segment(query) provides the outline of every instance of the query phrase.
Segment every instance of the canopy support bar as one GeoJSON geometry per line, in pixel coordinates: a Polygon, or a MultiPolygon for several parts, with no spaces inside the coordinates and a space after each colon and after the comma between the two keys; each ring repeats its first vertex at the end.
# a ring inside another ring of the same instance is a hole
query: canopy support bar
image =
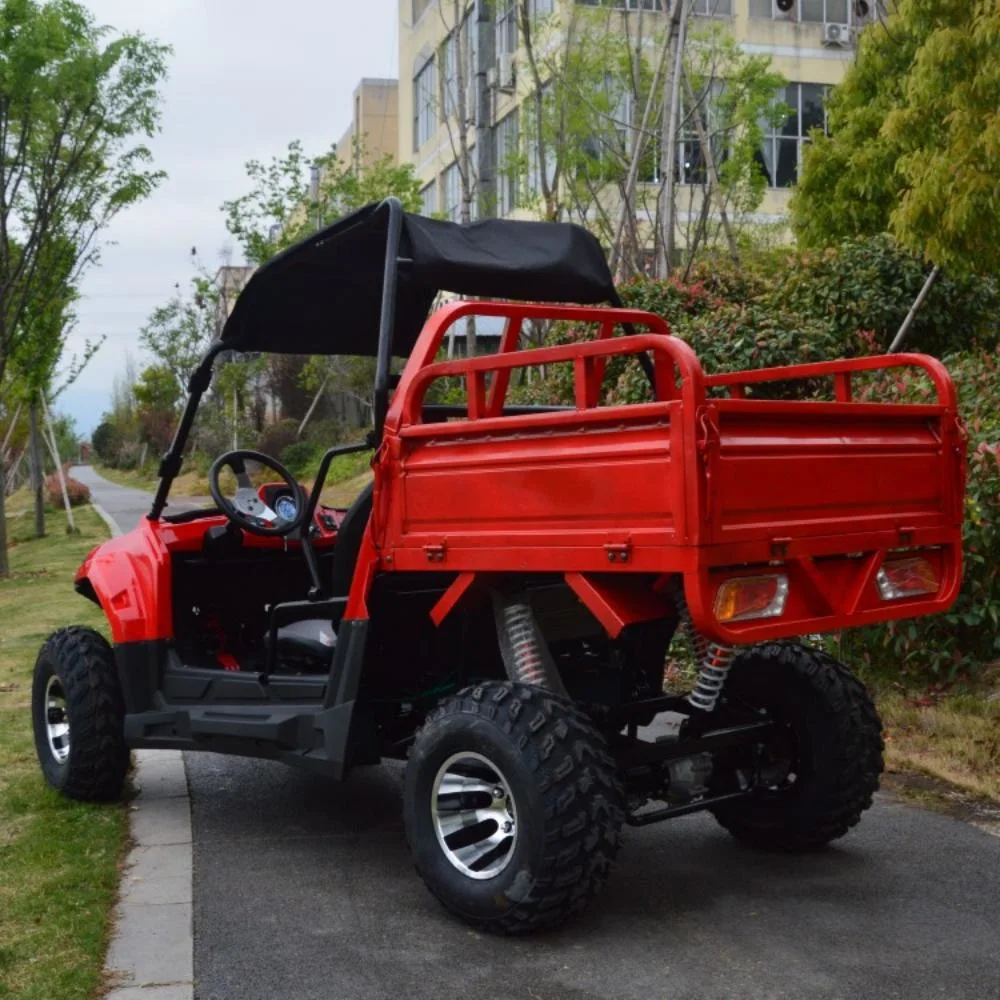
{"type": "Polygon", "coordinates": [[[191,376],[188,385],[189,393],[181,419],[167,452],[163,455],[158,472],[160,480],[148,518],[152,521],[158,520],[167,504],[167,499],[173,480],[180,472],[183,454],[201,399],[210,384],[213,361],[223,351],[231,349],[219,340],[212,344],[191,376]]]}
{"type": "Polygon", "coordinates": [[[388,408],[390,367],[393,341],[400,245],[403,217],[402,204],[396,197],[388,197],[384,203],[388,206],[389,215],[380,318],[374,400],[374,436],[376,447],[381,443],[385,419],[388,408]]]}

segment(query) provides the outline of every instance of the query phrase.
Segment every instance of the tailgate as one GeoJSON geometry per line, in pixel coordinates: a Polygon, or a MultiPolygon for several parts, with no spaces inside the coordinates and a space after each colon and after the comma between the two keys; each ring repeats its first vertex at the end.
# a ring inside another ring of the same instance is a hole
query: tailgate
{"type": "Polygon", "coordinates": [[[921,355],[896,355],[707,377],[706,386],[727,388],[730,398],[706,401],[698,420],[698,465],[703,486],[698,569],[686,575],[685,586],[696,622],[706,632],[726,642],[745,642],[803,631],[820,632],[945,610],[955,599],[960,583],[966,437],[958,419],[953,384],[940,362],[921,355]],[[778,618],[721,624],[713,611],[724,579],[764,573],[787,576],[787,608],[778,618]],[[857,402],[852,398],[851,377],[858,372],[916,366],[929,376],[937,393],[935,402],[916,404],[857,402]],[[882,598],[875,582],[887,561],[918,555],[932,565],[940,585],[936,593],[900,601],[882,598]],[[776,401],[744,398],[752,383],[833,377],[836,402],[776,401]]]}

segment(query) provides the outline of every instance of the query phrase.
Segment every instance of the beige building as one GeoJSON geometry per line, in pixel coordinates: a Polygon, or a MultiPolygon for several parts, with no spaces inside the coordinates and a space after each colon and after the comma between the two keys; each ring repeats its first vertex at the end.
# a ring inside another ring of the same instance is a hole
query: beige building
{"type": "MultiPolygon", "coordinates": [[[[477,208],[481,215],[521,215],[525,188],[532,186],[531,167],[521,182],[496,169],[496,164],[515,147],[525,152],[518,125],[523,103],[532,91],[515,14],[515,0],[400,0],[399,157],[412,162],[423,183],[424,211],[458,220],[460,185],[454,63],[456,13],[465,8],[463,45],[467,140],[478,185],[477,208]]],[[[765,223],[782,221],[810,128],[824,127],[823,99],[827,89],[840,81],[852,60],[861,18],[876,6],[876,0],[690,0],[693,27],[714,21],[724,23],[744,53],[769,55],[772,67],[789,81],[781,97],[793,112],[781,127],[769,130],[759,156],[769,187],[755,218],[765,223]]],[[[649,34],[666,30],[665,0],[574,0],[582,7],[604,6],[623,10],[621,17],[637,18],[640,6],[649,34]]],[[[698,195],[684,184],[690,169],[690,138],[677,144],[678,209],[698,207],[698,195]]],[[[536,16],[558,24],[572,0],[529,0],[536,16]]]]}
{"type": "Polygon", "coordinates": [[[396,158],[399,146],[398,100],[399,82],[394,79],[363,78],[354,90],[352,97],[352,121],[336,145],[337,156],[343,162],[359,166],[356,140],[360,138],[364,149],[364,160],[366,164],[378,161],[386,155],[396,158]]]}

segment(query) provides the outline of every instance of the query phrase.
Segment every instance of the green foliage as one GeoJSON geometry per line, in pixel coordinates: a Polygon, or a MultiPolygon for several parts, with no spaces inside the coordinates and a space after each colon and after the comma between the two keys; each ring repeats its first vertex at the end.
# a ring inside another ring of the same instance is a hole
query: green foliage
{"type": "Polygon", "coordinates": [[[69,279],[96,258],[95,235],[120,211],[149,194],[164,176],[150,167],[151,154],[137,137],[154,135],[159,125],[158,87],[164,75],[167,49],[138,35],[111,36],[83,6],[70,0],[6,0],[0,7],[0,155],[3,195],[0,199],[0,382],[9,363],[53,368],[53,345],[36,343],[26,351],[29,338],[58,337],[64,331],[56,319],[70,298],[69,279]]]}
{"type": "Polygon", "coordinates": [[[282,464],[296,477],[307,477],[315,468],[324,450],[320,442],[301,440],[286,446],[281,452],[279,457],[282,464]]]}
{"type": "Polygon", "coordinates": [[[251,188],[250,192],[223,203],[227,229],[236,237],[248,262],[258,267],[275,254],[307,236],[321,226],[328,224],[370,202],[396,195],[408,210],[419,210],[421,184],[411,163],[397,164],[389,154],[373,162],[367,162],[363,140],[356,141],[357,170],[337,158],[335,149],[310,161],[304,154],[301,142],[291,141],[284,156],[273,157],[268,164],[254,159],[245,165],[251,188]],[[318,197],[313,198],[310,181],[310,167],[319,169],[318,197]]]}
{"type": "MultiPolygon", "coordinates": [[[[822,251],[797,255],[793,264],[781,273],[771,293],[763,298],[769,304],[829,325],[850,350],[852,336],[865,330],[869,350],[887,350],[926,277],[926,267],[917,255],[901,249],[890,237],[882,235],[869,239],[851,239],[822,251]]],[[[939,355],[976,346],[987,348],[994,346],[1000,333],[1000,287],[994,277],[978,278],[943,272],[916,315],[906,349],[939,355]]]]}
{"type": "Polygon", "coordinates": [[[685,70],[716,156],[723,201],[739,215],[753,213],[760,205],[767,190],[767,180],[758,159],[767,126],[779,126],[788,116],[791,108],[774,97],[787,82],[784,76],[772,69],[769,56],[745,54],[725,25],[713,22],[691,31],[685,50],[685,70]]]}
{"type": "Polygon", "coordinates": [[[187,381],[207,347],[219,332],[220,313],[219,293],[214,284],[202,274],[192,279],[192,293],[184,297],[179,291],[165,304],[154,309],[139,335],[141,344],[173,375],[179,390],[186,388],[187,381]]]}
{"type": "Polygon", "coordinates": [[[95,429],[91,436],[91,444],[95,454],[102,462],[113,465],[122,442],[117,428],[114,421],[105,417],[95,429]]]}
{"type": "Polygon", "coordinates": [[[181,390],[173,373],[166,364],[150,365],[142,371],[134,388],[134,392],[137,403],[142,407],[161,412],[174,412],[181,400],[181,390]]]}
{"type": "Polygon", "coordinates": [[[903,245],[947,268],[988,274],[1000,268],[1000,203],[996,196],[996,165],[1000,144],[1000,9],[995,0],[900,0],[883,29],[863,32],[857,59],[828,102],[831,137],[816,136],[806,151],[798,189],[792,201],[792,219],[800,242],[821,247],[847,236],[891,231],[903,245]]]}
{"type": "Polygon", "coordinates": [[[974,677],[984,666],[1000,659],[1000,356],[995,350],[967,352],[944,359],[958,390],[960,407],[970,438],[965,520],[963,530],[965,569],[962,591],[954,607],[947,614],[878,626],[844,636],[843,643],[849,655],[877,673],[894,677],[900,674],[912,680],[962,681],[974,677]]]}

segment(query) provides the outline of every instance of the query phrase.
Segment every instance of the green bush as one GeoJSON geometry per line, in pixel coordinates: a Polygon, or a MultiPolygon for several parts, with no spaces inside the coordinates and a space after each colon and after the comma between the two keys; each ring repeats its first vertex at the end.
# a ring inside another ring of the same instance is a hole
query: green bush
{"type": "MultiPolygon", "coordinates": [[[[928,267],[921,259],[899,248],[889,236],[848,240],[827,250],[788,255],[785,267],[776,273],[770,289],[758,295],[763,305],[827,324],[849,349],[851,340],[861,331],[869,332],[872,352],[886,351],[928,275],[928,267]]],[[[987,349],[997,346],[1000,296],[996,279],[958,276],[943,271],[916,315],[905,349],[938,355],[980,347],[987,349]]]]}
{"type": "Polygon", "coordinates": [[[280,454],[280,461],[294,476],[304,478],[315,473],[315,469],[324,450],[318,442],[303,440],[294,443],[284,448],[280,454]]]}
{"type": "Polygon", "coordinates": [[[914,682],[972,680],[986,665],[1000,658],[1000,358],[996,352],[976,351],[945,358],[958,391],[961,410],[969,436],[969,462],[963,535],[965,568],[962,590],[954,608],[942,615],[892,623],[858,631],[843,638],[846,655],[878,674],[894,676],[901,674],[914,682]]]}

